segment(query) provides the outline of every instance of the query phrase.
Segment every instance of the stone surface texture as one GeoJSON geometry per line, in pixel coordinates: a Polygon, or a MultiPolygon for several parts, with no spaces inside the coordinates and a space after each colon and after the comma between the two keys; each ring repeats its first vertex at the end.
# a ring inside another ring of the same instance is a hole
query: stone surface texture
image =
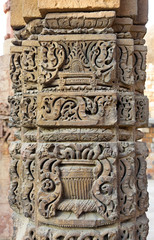
{"type": "MultiPolygon", "coordinates": [[[[50,13],[43,17],[33,20],[33,15],[24,28],[17,30],[15,25],[15,39],[11,48],[11,76],[14,95],[8,99],[11,107],[10,126],[17,128],[16,136],[17,140],[12,142],[10,148],[11,162],[10,175],[11,181],[9,201],[14,213],[14,240],[69,240],[146,240],[148,232],[148,221],[146,214],[148,207],[148,199],[146,169],[146,158],[149,154],[145,143],[141,142],[144,133],[137,129],[147,127],[148,121],[148,99],[144,95],[146,56],[147,49],[143,38],[147,29],[142,25],[135,25],[134,20],[138,10],[133,14],[119,14],[116,18],[115,1],[101,1],[101,5],[112,2],[112,7],[101,6],[102,11],[96,12],[93,5],[90,9],[88,1],[85,1],[78,12],[71,13],[67,12],[72,9],[71,4],[66,13],[50,13]],[[88,8],[90,12],[82,12],[84,6],[88,8]]],[[[44,1],[43,7],[50,12],[51,8],[48,8],[48,1],[44,1]]],[[[54,11],[58,10],[58,5],[55,5],[54,11]]]]}

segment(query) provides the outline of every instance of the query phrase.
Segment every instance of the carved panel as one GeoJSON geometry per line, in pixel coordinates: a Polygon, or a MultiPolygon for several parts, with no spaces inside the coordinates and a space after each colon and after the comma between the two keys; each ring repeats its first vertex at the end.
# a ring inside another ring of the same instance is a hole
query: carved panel
{"type": "Polygon", "coordinates": [[[35,159],[36,147],[36,143],[24,143],[21,150],[23,175],[22,191],[21,196],[22,194],[22,204],[23,210],[25,217],[33,217],[34,212],[35,200],[35,175],[35,159]]]}
{"type": "Polygon", "coordinates": [[[134,73],[135,83],[135,87],[136,91],[142,92],[144,91],[146,76],[146,71],[145,73],[146,67],[146,59],[147,51],[147,47],[140,45],[135,45],[134,54],[134,73]]]}
{"type": "Polygon", "coordinates": [[[55,126],[59,125],[64,126],[94,126],[98,125],[105,126],[114,125],[117,121],[116,98],[116,94],[112,93],[98,95],[94,94],[84,94],[84,95],[76,93],[67,95],[65,94],[62,95],[58,94],[58,95],[50,93],[51,94],[38,94],[38,124],[44,126],[55,126]]]}
{"type": "Polygon", "coordinates": [[[12,47],[11,50],[10,67],[10,75],[12,82],[12,87],[15,91],[16,92],[20,92],[22,89],[22,71],[21,60],[21,56],[22,48],[20,47],[12,47]]]}
{"type": "Polygon", "coordinates": [[[119,195],[120,203],[120,208],[121,220],[124,220],[130,218],[135,215],[136,211],[136,197],[135,168],[135,148],[134,143],[126,142],[121,142],[119,145],[119,163],[120,167],[119,171],[120,181],[119,195]]]}
{"type": "Polygon", "coordinates": [[[143,212],[147,211],[147,209],[149,205],[148,200],[147,183],[146,168],[147,164],[146,162],[146,158],[148,155],[148,150],[145,143],[138,142],[137,144],[136,142],[136,177],[137,195],[137,207],[138,211],[142,213],[143,212]]]}
{"type": "Polygon", "coordinates": [[[133,93],[128,93],[128,92],[126,93],[122,93],[119,95],[118,108],[119,125],[121,126],[134,125],[135,123],[135,98],[133,93]]]}
{"type": "Polygon", "coordinates": [[[112,227],[108,229],[104,230],[106,229],[101,228],[98,230],[92,230],[88,229],[84,230],[76,229],[73,230],[69,229],[70,230],[62,229],[64,230],[54,227],[55,228],[44,227],[46,226],[38,227],[36,230],[35,227],[32,223],[28,225],[27,230],[25,235],[26,235],[23,240],[60,240],[69,239],[84,240],[88,239],[95,240],[95,239],[102,240],[107,240],[105,239],[112,240],[117,240],[118,234],[118,230],[116,227],[112,227]]]}
{"type": "Polygon", "coordinates": [[[111,84],[115,77],[115,44],[114,35],[110,35],[111,39],[107,41],[104,35],[97,40],[91,35],[92,40],[90,41],[85,39],[82,41],[84,35],[76,35],[76,39],[72,34],[72,39],[65,34],[61,39],[53,37],[48,36],[40,37],[41,43],[40,53],[39,56],[40,60],[39,77],[39,81],[41,84],[52,85],[50,86],[58,85],[60,89],[67,89],[67,86],[74,86],[74,90],[78,88],[73,85],[90,85],[94,89],[99,85],[107,84],[109,83],[111,84]],[[104,36],[106,40],[102,40],[104,36]],[[66,38],[66,41],[62,40],[66,38]]]}
{"type": "MultiPolygon", "coordinates": [[[[9,140],[14,140],[14,135],[13,130],[9,128],[9,119],[10,109],[8,104],[3,102],[0,102],[0,142],[3,144],[4,142],[8,142],[9,144],[9,140]]],[[[3,149],[3,145],[1,146],[3,149]]]]}
{"type": "Polygon", "coordinates": [[[22,177],[20,156],[21,152],[21,142],[19,141],[20,142],[15,142],[11,143],[10,150],[11,159],[10,174],[11,183],[10,188],[9,197],[9,201],[11,208],[18,212],[22,209],[21,202],[21,194],[20,196],[21,190],[21,177],[22,177]]]}
{"type": "Polygon", "coordinates": [[[35,46],[29,46],[25,47],[25,45],[22,50],[21,61],[22,71],[22,75],[23,85],[25,89],[25,90],[32,89],[36,89],[37,87],[38,71],[37,73],[38,65],[38,61],[37,56],[38,48],[35,46]]]}
{"type": "Polygon", "coordinates": [[[46,218],[50,218],[56,214],[56,209],[63,211],[73,211],[76,215],[78,219],[83,212],[98,212],[102,218],[102,223],[113,221],[117,218],[117,192],[116,188],[117,182],[117,173],[116,166],[117,148],[116,144],[102,143],[63,143],[59,144],[52,143],[50,144],[41,144],[38,150],[38,157],[40,160],[40,182],[41,184],[38,198],[40,214],[46,218]]]}
{"type": "Polygon", "coordinates": [[[149,98],[142,96],[136,96],[135,99],[136,110],[135,108],[136,115],[136,119],[137,127],[147,127],[148,125],[149,114],[148,111],[149,107],[148,102],[149,104],[148,99],[149,98]]]}
{"type": "Polygon", "coordinates": [[[34,127],[36,123],[37,107],[37,96],[33,95],[24,95],[21,102],[21,120],[22,126],[27,127],[34,127]]]}
{"type": "Polygon", "coordinates": [[[10,115],[10,127],[15,127],[19,128],[20,126],[21,120],[20,122],[21,118],[20,120],[21,116],[21,105],[20,107],[21,100],[21,96],[19,95],[20,96],[9,97],[8,102],[9,100],[10,106],[10,110],[11,108],[10,115]]]}
{"type": "Polygon", "coordinates": [[[118,78],[119,80],[122,84],[130,86],[134,84],[133,67],[133,57],[134,45],[134,41],[131,39],[118,39],[117,41],[117,45],[118,67],[118,78]]]}

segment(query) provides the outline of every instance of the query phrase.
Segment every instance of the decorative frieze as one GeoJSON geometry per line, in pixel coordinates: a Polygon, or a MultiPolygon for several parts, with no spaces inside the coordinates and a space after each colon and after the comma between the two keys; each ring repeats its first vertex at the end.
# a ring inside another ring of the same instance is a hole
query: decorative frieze
{"type": "Polygon", "coordinates": [[[37,123],[41,126],[87,126],[111,126],[117,123],[116,104],[116,94],[113,92],[108,94],[100,94],[96,95],[96,93],[87,93],[83,95],[82,93],[66,94],[59,94],[48,93],[48,96],[46,93],[38,94],[38,119],[37,123]]]}

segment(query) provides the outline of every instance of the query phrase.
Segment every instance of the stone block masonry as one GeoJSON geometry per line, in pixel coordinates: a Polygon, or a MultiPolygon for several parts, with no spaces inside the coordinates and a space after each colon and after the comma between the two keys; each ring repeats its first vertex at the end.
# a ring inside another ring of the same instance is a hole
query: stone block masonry
{"type": "Polygon", "coordinates": [[[58,5],[59,2],[52,1],[38,1],[41,12],[41,17],[22,18],[28,23],[23,27],[14,24],[15,36],[14,45],[11,49],[11,77],[15,96],[9,98],[11,109],[10,125],[18,129],[16,134],[17,140],[10,145],[10,152],[12,160],[10,173],[11,181],[9,200],[14,213],[14,240],[52,240],[123,240],[146,240],[148,232],[148,220],[145,213],[148,207],[148,200],[146,170],[146,158],[148,154],[148,150],[145,144],[139,141],[144,135],[137,129],[146,127],[148,122],[148,99],[144,95],[146,51],[143,38],[146,32],[145,26],[133,24],[138,14],[138,1],[133,1],[136,5],[136,13],[128,15],[119,14],[120,9],[124,9],[122,5],[124,1],[86,1],[75,7],[81,1],[70,1],[69,8],[66,4],[58,5]],[[59,9],[64,11],[58,14],[59,9]],[[97,4],[101,4],[97,9],[97,4]]]}

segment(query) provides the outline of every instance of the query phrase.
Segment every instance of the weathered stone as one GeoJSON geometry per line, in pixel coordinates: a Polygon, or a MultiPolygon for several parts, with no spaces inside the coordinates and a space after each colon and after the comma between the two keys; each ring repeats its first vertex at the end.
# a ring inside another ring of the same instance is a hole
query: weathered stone
{"type": "Polygon", "coordinates": [[[24,20],[27,22],[32,19],[35,18],[33,19],[37,18],[42,17],[42,16],[38,8],[38,0],[23,0],[22,12],[24,20]]]}
{"type": "Polygon", "coordinates": [[[65,0],[38,0],[38,6],[41,11],[49,11],[47,12],[54,11],[65,11],[76,10],[80,11],[85,10],[91,11],[95,10],[110,9],[115,9],[119,8],[120,4],[120,0],[97,0],[99,1],[93,0],[89,0],[85,1],[79,0],[80,1],[74,0],[70,0],[69,2],[65,0]]]}
{"type": "Polygon", "coordinates": [[[42,17],[29,21],[37,15],[31,13],[27,18],[28,24],[15,33],[16,39],[12,48],[11,65],[11,75],[14,91],[14,96],[9,98],[11,108],[10,125],[18,127],[17,140],[10,146],[11,162],[11,185],[9,198],[11,207],[15,212],[15,226],[14,239],[64,240],[62,239],[89,240],[118,240],[127,239],[131,240],[146,239],[148,231],[148,222],[145,215],[148,205],[148,201],[145,158],[148,152],[144,144],[138,141],[144,136],[138,127],[146,127],[148,123],[148,100],[143,94],[145,79],[145,68],[146,50],[143,39],[145,32],[144,26],[134,24],[134,18],[137,14],[137,1],[121,1],[121,9],[116,18],[119,1],[94,1],[88,2],[68,1],[38,1],[42,17]],[[58,11],[81,11],[72,13],[50,13],[45,16],[45,12],[58,11]],[[92,12],[80,12],[84,10],[105,9],[109,11],[92,12]]]}
{"type": "Polygon", "coordinates": [[[138,12],[138,0],[121,0],[120,7],[117,13],[117,16],[129,17],[132,16],[137,16],[138,12]]]}
{"type": "Polygon", "coordinates": [[[25,22],[23,18],[22,11],[23,4],[23,0],[13,0],[11,3],[11,26],[18,29],[19,28],[25,26],[26,23],[25,22]]]}
{"type": "Polygon", "coordinates": [[[145,25],[147,23],[148,19],[148,0],[138,0],[138,13],[136,17],[135,18],[134,23],[136,24],[143,25],[141,24],[145,25]]]}

